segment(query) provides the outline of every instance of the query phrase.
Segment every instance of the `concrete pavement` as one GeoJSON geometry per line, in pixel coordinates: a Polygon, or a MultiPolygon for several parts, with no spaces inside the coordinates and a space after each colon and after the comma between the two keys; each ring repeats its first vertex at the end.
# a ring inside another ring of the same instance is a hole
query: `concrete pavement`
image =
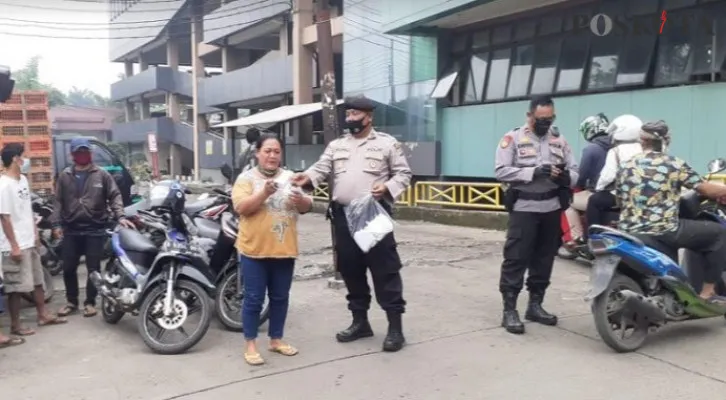
{"type": "MultiPolygon", "coordinates": [[[[503,235],[498,232],[402,221],[396,230],[404,263],[405,294],[410,306],[404,321],[409,346],[396,355],[379,352],[386,326],[384,314],[375,306],[371,314],[376,337],[348,344],[335,343],[334,333],[349,323],[343,292],[327,289],[325,279],[300,280],[294,283],[286,336],[302,352],[291,358],[266,353],[267,365],[253,368],[242,361],[242,335],[223,331],[215,321],[205,339],[187,354],[176,356],[151,355],[138,336],[134,317],[126,317],[116,326],[108,326],[99,318],[74,317],[66,326],[43,328],[23,346],[0,350],[0,396],[40,400],[77,399],[213,400],[226,398],[390,400],[399,399],[424,400],[540,399],[544,400],[655,399],[669,398],[698,399],[717,396],[726,388],[726,369],[720,367],[726,350],[721,344],[724,339],[724,319],[715,319],[671,326],[653,336],[640,353],[615,354],[597,338],[587,304],[581,299],[587,288],[589,268],[578,263],[558,261],[546,306],[561,316],[561,324],[556,328],[527,324],[527,335],[513,336],[499,328],[501,307],[497,286],[503,235]]],[[[330,263],[329,227],[320,215],[308,215],[301,221],[301,245],[304,252],[298,263],[300,276],[318,276],[330,263]]],[[[24,313],[32,320],[32,308],[24,313]]]]}

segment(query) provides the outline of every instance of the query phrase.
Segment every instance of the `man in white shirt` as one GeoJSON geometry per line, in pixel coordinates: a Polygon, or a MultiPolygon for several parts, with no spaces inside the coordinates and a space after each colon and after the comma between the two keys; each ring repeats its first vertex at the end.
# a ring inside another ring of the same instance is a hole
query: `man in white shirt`
{"type": "Polygon", "coordinates": [[[35,331],[31,328],[22,326],[20,318],[21,293],[33,292],[37,311],[38,326],[61,324],[68,321],[46,312],[43,284],[43,267],[37,250],[38,238],[30,197],[30,191],[27,179],[23,174],[29,169],[30,160],[23,157],[24,147],[21,143],[11,143],[4,146],[0,154],[5,172],[0,178],[0,245],[2,253],[2,267],[4,278],[4,289],[8,297],[8,305],[11,321],[11,334],[15,338],[0,337],[0,346],[16,344],[25,336],[33,335],[35,331]]]}

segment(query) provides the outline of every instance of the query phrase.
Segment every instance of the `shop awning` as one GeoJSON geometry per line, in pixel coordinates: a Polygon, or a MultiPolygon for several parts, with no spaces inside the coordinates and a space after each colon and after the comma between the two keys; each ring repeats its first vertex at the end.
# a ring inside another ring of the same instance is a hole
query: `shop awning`
{"type": "MultiPolygon", "coordinates": [[[[275,124],[292,120],[303,117],[322,111],[322,107],[321,103],[309,103],[307,104],[288,105],[264,111],[245,117],[219,124],[213,126],[213,128],[253,126],[269,127],[275,124]]],[[[338,100],[338,104],[342,104],[343,100],[338,100]]]]}

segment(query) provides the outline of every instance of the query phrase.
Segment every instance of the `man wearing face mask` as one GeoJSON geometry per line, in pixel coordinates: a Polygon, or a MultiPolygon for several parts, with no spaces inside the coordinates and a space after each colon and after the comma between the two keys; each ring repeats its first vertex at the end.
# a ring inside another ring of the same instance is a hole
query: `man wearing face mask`
{"type": "MultiPolygon", "coordinates": [[[[84,254],[89,277],[92,271],[99,271],[107,236],[105,231],[110,223],[117,221],[123,226],[134,229],[133,223],[124,219],[124,213],[122,197],[113,177],[106,171],[93,164],[90,141],[84,138],[75,138],[70,141],[71,155],[75,165],[64,170],[57,176],[54,210],[51,220],[54,227],[53,233],[55,237],[64,236],[62,252],[67,304],[59,311],[59,315],[65,316],[77,313],[79,309],[79,290],[77,273],[80,257],[84,254]]],[[[89,279],[86,285],[86,296],[83,313],[88,318],[96,315],[97,288],[89,279]]]]}
{"type": "Polygon", "coordinates": [[[528,270],[527,287],[529,294],[529,302],[525,316],[527,320],[553,326],[557,324],[557,317],[544,310],[542,305],[550,280],[555,256],[561,244],[562,229],[560,221],[561,211],[569,207],[571,193],[570,188],[578,179],[577,167],[569,145],[556,128],[552,126],[555,118],[554,102],[549,96],[534,97],[530,102],[526,124],[507,133],[502,139],[495,155],[495,170],[497,179],[506,186],[504,202],[509,215],[508,226],[503,253],[504,260],[501,267],[500,288],[504,307],[502,325],[509,333],[524,334],[524,327],[517,310],[517,299],[524,285],[524,275],[528,270]]]}
{"type": "Polygon", "coordinates": [[[328,214],[334,227],[339,270],[348,290],[348,307],[352,314],[353,323],[346,329],[336,334],[338,342],[351,342],[361,338],[373,336],[367,313],[370,306],[371,296],[367,280],[366,270],[370,268],[377,301],[386,312],[389,324],[388,332],[383,344],[383,350],[393,352],[400,350],[405,343],[402,327],[402,318],[406,303],[402,295],[401,261],[397,252],[393,233],[389,234],[367,253],[362,252],[351,236],[343,208],[353,200],[367,193],[371,193],[389,213],[396,198],[409,187],[412,174],[399,142],[388,134],[376,131],[372,126],[374,103],[365,97],[354,97],[345,99],[346,117],[345,126],[348,133],[330,143],[319,160],[306,171],[295,175],[292,182],[299,186],[311,184],[317,187],[331,175],[335,177],[328,214]]]}

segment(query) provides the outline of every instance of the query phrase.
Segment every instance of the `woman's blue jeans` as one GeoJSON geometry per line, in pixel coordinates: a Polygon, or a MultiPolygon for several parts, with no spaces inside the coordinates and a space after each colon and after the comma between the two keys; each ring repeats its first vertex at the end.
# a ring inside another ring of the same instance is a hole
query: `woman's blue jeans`
{"type": "Polygon", "coordinates": [[[244,296],[242,310],[242,318],[244,335],[247,340],[257,339],[260,316],[267,291],[269,299],[269,329],[268,334],[271,339],[283,339],[284,328],[289,304],[289,294],[293,277],[295,259],[291,258],[277,259],[256,259],[240,255],[240,272],[243,278],[244,285],[244,296]]]}

